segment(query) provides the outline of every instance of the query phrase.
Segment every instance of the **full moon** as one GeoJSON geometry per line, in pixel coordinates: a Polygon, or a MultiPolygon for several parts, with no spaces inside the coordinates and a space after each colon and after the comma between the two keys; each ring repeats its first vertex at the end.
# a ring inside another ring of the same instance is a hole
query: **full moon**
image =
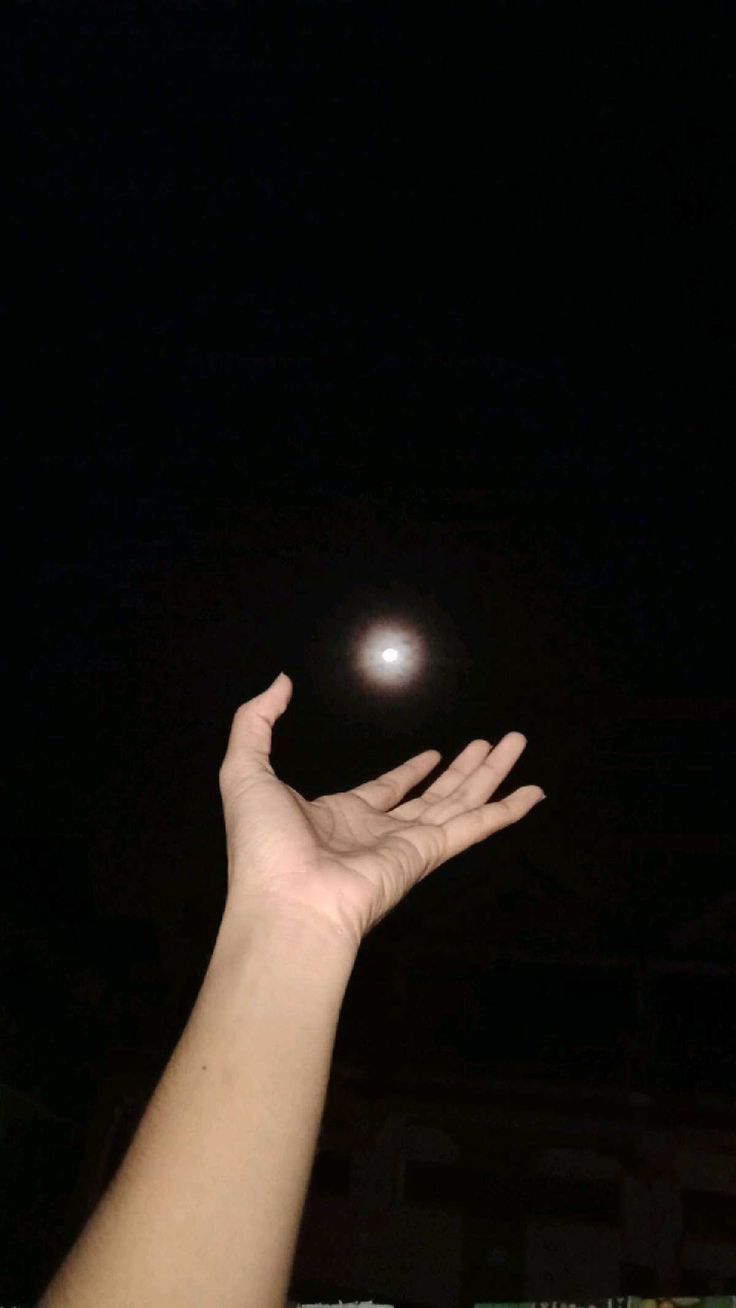
{"type": "Polygon", "coordinates": [[[423,642],[417,630],[401,621],[376,622],[362,629],[355,638],[353,649],[356,669],[363,680],[377,687],[388,689],[399,689],[415,682],[424,662],[423,642]]]}

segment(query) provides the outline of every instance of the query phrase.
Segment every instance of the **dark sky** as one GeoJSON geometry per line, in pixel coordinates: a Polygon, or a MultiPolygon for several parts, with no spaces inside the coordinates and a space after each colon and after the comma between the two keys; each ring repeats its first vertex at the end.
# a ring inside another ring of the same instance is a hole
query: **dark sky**
{"type": "Polygon", "coordinates": [[[175,1019],[196,992],[223,904],[226,868],[216,775],[234,709],[285,668],[296,688],[273,752],[277,771],[309,796],[344,788],[430,745],[450,757],[474,736],[524,730],[530,745],[510,781],[541,783],[550,798],[525,823],[439,871],[374,934],[439,932],[449,902],[476,958],[479,895],[489,896],[481,938],[533,941],[544,918],[547,947],[631,956],[669,949],[669,932],[720,902],[730,886],[724,819],[732,679],[727,629],[728,451],[734,432],[734,8],[497,3],[467,8],[314,2],[291,4],[15,4],[3,16],[11,155],[6,167],[6,391],[11,402],[4,458],[8,565],[7,902],[14,991],[29,1016],[17,1026],[4,1078],[74,1118],[94,1076],[109,1025],[64,978],[103,971],[113,993],[124,992],[140,956],[163,975],[175,1019]],[[346,658],[352,624],[386,603],[428,633],[430,674],[391,704],[357,685],[346,658]],[[88,1071],[61,1073],[69,1042],[88,1071]]]}

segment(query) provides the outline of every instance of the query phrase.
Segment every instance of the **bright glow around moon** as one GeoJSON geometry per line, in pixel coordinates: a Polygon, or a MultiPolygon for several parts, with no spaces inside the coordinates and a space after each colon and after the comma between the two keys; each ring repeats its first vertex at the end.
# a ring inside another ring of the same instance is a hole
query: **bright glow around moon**
{"type": "Polygon", "coordinates": [[[363,680],[385,689],[397,689],[407,686],[416,680],[424,661],[424,643],[416,630],[408,624],[397,621],[376,622],[362,629],[354,641],[354,655],[357,669],[363,680]]]}

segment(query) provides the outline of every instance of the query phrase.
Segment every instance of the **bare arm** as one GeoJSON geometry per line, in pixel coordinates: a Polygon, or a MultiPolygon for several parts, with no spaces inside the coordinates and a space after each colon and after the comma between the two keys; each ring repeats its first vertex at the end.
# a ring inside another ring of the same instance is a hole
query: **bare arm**
{"type": "Polygon", "coordinates": [[[205,979],[188,1023],[151,1100],[118,1173],[42,1299],[38,1308],[203,1308],[283,1308],[323,1110],[338,1017],[355,956],[296,922],[260,923],[246,929],[226,911],[205,979]]]}
{"type": "Polygon", "coordinates": [[[115,1178],[41,1300],[42,1308],[283,1308],[322,1114],[341,1005],[362,938],[426,875],[464,849],[526,815],[543,796],[539,786],[522,786],[499,802],[486,803],[525,749],[526,739],[512,732],[494,747],[482,738],[471,742],[421,796],[402,804],[403,797],[429,774],[440,755],[431,749],[352,790],[308,801],[277,778],[270,762],[272,726],[290,703],[292,684],[282,673],[270,688],[237,709],[220,775],[228,848],[227,904],[206,977],[191,1016],[115,1178]]]}

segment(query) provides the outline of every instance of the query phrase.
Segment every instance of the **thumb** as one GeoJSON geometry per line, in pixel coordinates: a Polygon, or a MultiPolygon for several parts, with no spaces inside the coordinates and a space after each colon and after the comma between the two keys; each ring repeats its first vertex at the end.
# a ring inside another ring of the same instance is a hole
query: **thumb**
{"type": "Polygon", "coordinates": [[[237,709],[233,719],[223,769],[229,761],[237,761],[238,771],[242,776],[243,769],[258,771],[265,769],[271,773],[270,759],[273,726],[286,710],[292,696],[293,684],[287,675],[282,671],[267,689],[242,705],[237,709]]]}

